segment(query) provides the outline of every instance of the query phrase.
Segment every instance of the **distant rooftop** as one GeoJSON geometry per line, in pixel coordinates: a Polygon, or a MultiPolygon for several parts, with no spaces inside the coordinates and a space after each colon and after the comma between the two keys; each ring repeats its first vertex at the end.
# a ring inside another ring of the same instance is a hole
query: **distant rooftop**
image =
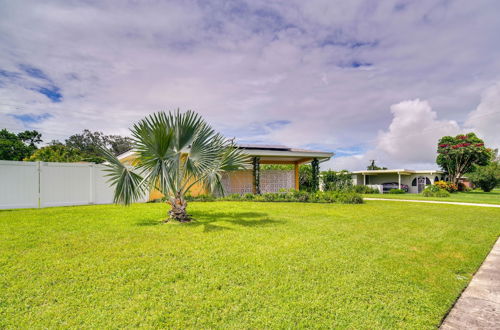
{"type": "Polygon", "coordinates": [[[407,174],[412,174],[439,173],[443,173],[443,171],[439,170],[422,170],[400,169],[386,169],[382,170],[369,170],[353,171],[350,173],[357,174],[368,174],[366,175],[375,174],[390,174],[394,173],[407,174]]]}

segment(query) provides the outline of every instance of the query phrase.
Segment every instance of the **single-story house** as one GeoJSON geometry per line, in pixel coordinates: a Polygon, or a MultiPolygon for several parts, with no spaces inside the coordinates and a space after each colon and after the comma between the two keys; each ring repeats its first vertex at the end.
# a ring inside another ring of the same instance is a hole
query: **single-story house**
{"type": "Polygon", "coordinates": [[[409,193],[421,193],[427,185],[430,185],[437,181],[444,180],[444,172],[437,170],[420,170],[398,169],[387,169],[383,170],[370,170],[356,171],[352,172],[353,185],[365,185],[377,189],[382,193],[392,188],[398,188],[402,189],[407,187],[409,193]]]}
{"type": "MultiPolygon", "coordinates": [[[[326,152],[292,148],[280,145],[264,145],[243,144],[236,146],[250,157],[251,162],[247,168],[243,170],[228,172],[223,174],[222,183],[226,194],[234,194],[278,192],[281,189],[299,189],[299,165],[309,163],[311,163],[316,166],[320,163],[329,160],[334,154],[330,152],[326,152]],[[260,168],[260,164],[270,164],[293,165],[293,170],[286,171],[280,170],[261,170],[257,171],[260,175],[255,176],[255,167],[260,168]]],[[[119,161],[126,163],[132,163],[136,158],[134,151],[132,150],[118,156],[119,161]]],[[[207,193],[201,185],[194,185],[189,192],[193,195],[197,195],[207,193]]],[[[156,199],[162,197],[162,194],[157,191],[150,192],[150,199],[156,199]]]]}

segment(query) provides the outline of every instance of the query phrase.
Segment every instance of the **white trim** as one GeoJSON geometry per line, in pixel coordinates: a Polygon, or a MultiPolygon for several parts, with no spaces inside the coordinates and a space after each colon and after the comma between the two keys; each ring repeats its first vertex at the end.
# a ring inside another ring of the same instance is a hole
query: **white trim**
{"type": "Polygon", "coordinates": [[[441,174],[445,173],[443,171],[435,170],[420,170],[400,169],[389,169],[385,170],[372,170],[354,171],[350,173],[355,174],[371,175],[380,174],[400,174],[404,175],[417,174],[441,174]]]}
{"type": "MultiPolygon", "coordinates": [[[[244,153],[250,156],[259,156],[290,157],[317,158],[324,161],[330,159],[333,155],[333,153],[327,152],[303,151],[294,151],[272,150],[248,149],[241,149],[243,153],[244,153]]],[[[119,160],[126,158],[135,154],[135,150],[130,150],[117,156],[119,160]]]]}
{"type": "Polygon", "coordinates": [[[288,157],[296,157],[319,158],[324,158],[328,159],[332,157],[334,153],[325,152],[321,152],[299,151],[289,151],[273,150],[245,149],[241,149],[243,153],[244,153],[250,156],[265,156],[288,157]]]}

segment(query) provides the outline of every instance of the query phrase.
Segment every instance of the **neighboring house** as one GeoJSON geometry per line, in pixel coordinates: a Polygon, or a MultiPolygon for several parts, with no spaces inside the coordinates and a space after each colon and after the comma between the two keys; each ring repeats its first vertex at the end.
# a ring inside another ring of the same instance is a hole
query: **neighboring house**
{"type": "MultiPolygon", "coordinates": [[[[281,189],[299,189],[299,165],[314,162],[312,161],[317,160],[316,164],[329,160],[334,153],[291,148],[279,145],[257,145],[246,144],[237,146],[250,157],[250,162],[248,168],[243,170],[228,172],[223,174],[222,183],[226,194],[239,193],[237,194],[254,193],[278,192],[281,189]],[[254,167],[258,167],[262,164],[278,164],[293,165],[294,169],[289,171],[277,170],[260,170],[256,179],[255,175],[254,167]]],[[[119,161],[126,163],[133,163],[136,158],[134,151],[132,150],[118,156],[119,161]]],[[[205,189],[200,185],[196,185],[189,191],[193,195],[197,195],[206,193],[205,189]]],[[[156,199],[162,197],[161,193],[154,191],[150,193],[150,199],[156,199]]]]}
{"type": "Polygon", "coordinates": [[[386,192],[391,188],[408,188],[408,193],[421,193],[427,185],[430,185],[437,181],[444,179],[444,174],[442,171],[430,170],[419,170],[397,169],[389,169],[385,170],[372,170],[356,171],[352,172],[353,184],[370,186],[377,189],[381,192],[386,192]]]}

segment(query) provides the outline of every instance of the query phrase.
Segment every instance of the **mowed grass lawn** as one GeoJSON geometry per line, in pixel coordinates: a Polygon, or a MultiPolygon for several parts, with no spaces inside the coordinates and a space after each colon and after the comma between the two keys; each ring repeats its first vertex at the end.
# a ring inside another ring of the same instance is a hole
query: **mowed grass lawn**
{"type": "Polygon", "coordinates": [[[130,207],[114,206],[63,207],[32,210],[0,211],[0,328],[51,328],[64,327],[93,328],[152,327],[194,328],[296,328],[300,327],[401,328],[436,328],[484,259],[500,233],[500,209],[464,206],[374,202],[358,205],[234,202],[190,203],[190,212],[198,221],[188,224],[159,224],[168,209],[165,204],[138,204],[130,207]]]}
{"type": "Polygon", "coordinates": [[[477,203],[496,204],[500,204],[500,189],[496,189],[489,192],[485,192],[478,190],[473,191],[469,192],[461,192],[453,193],[448,197],[441,198],[435,197],[425,197],[420,194],[364,194],[363,197],[372,198],[404,199],[419,200],[428,200],[443,201],[456,202],[477,203]]]}

